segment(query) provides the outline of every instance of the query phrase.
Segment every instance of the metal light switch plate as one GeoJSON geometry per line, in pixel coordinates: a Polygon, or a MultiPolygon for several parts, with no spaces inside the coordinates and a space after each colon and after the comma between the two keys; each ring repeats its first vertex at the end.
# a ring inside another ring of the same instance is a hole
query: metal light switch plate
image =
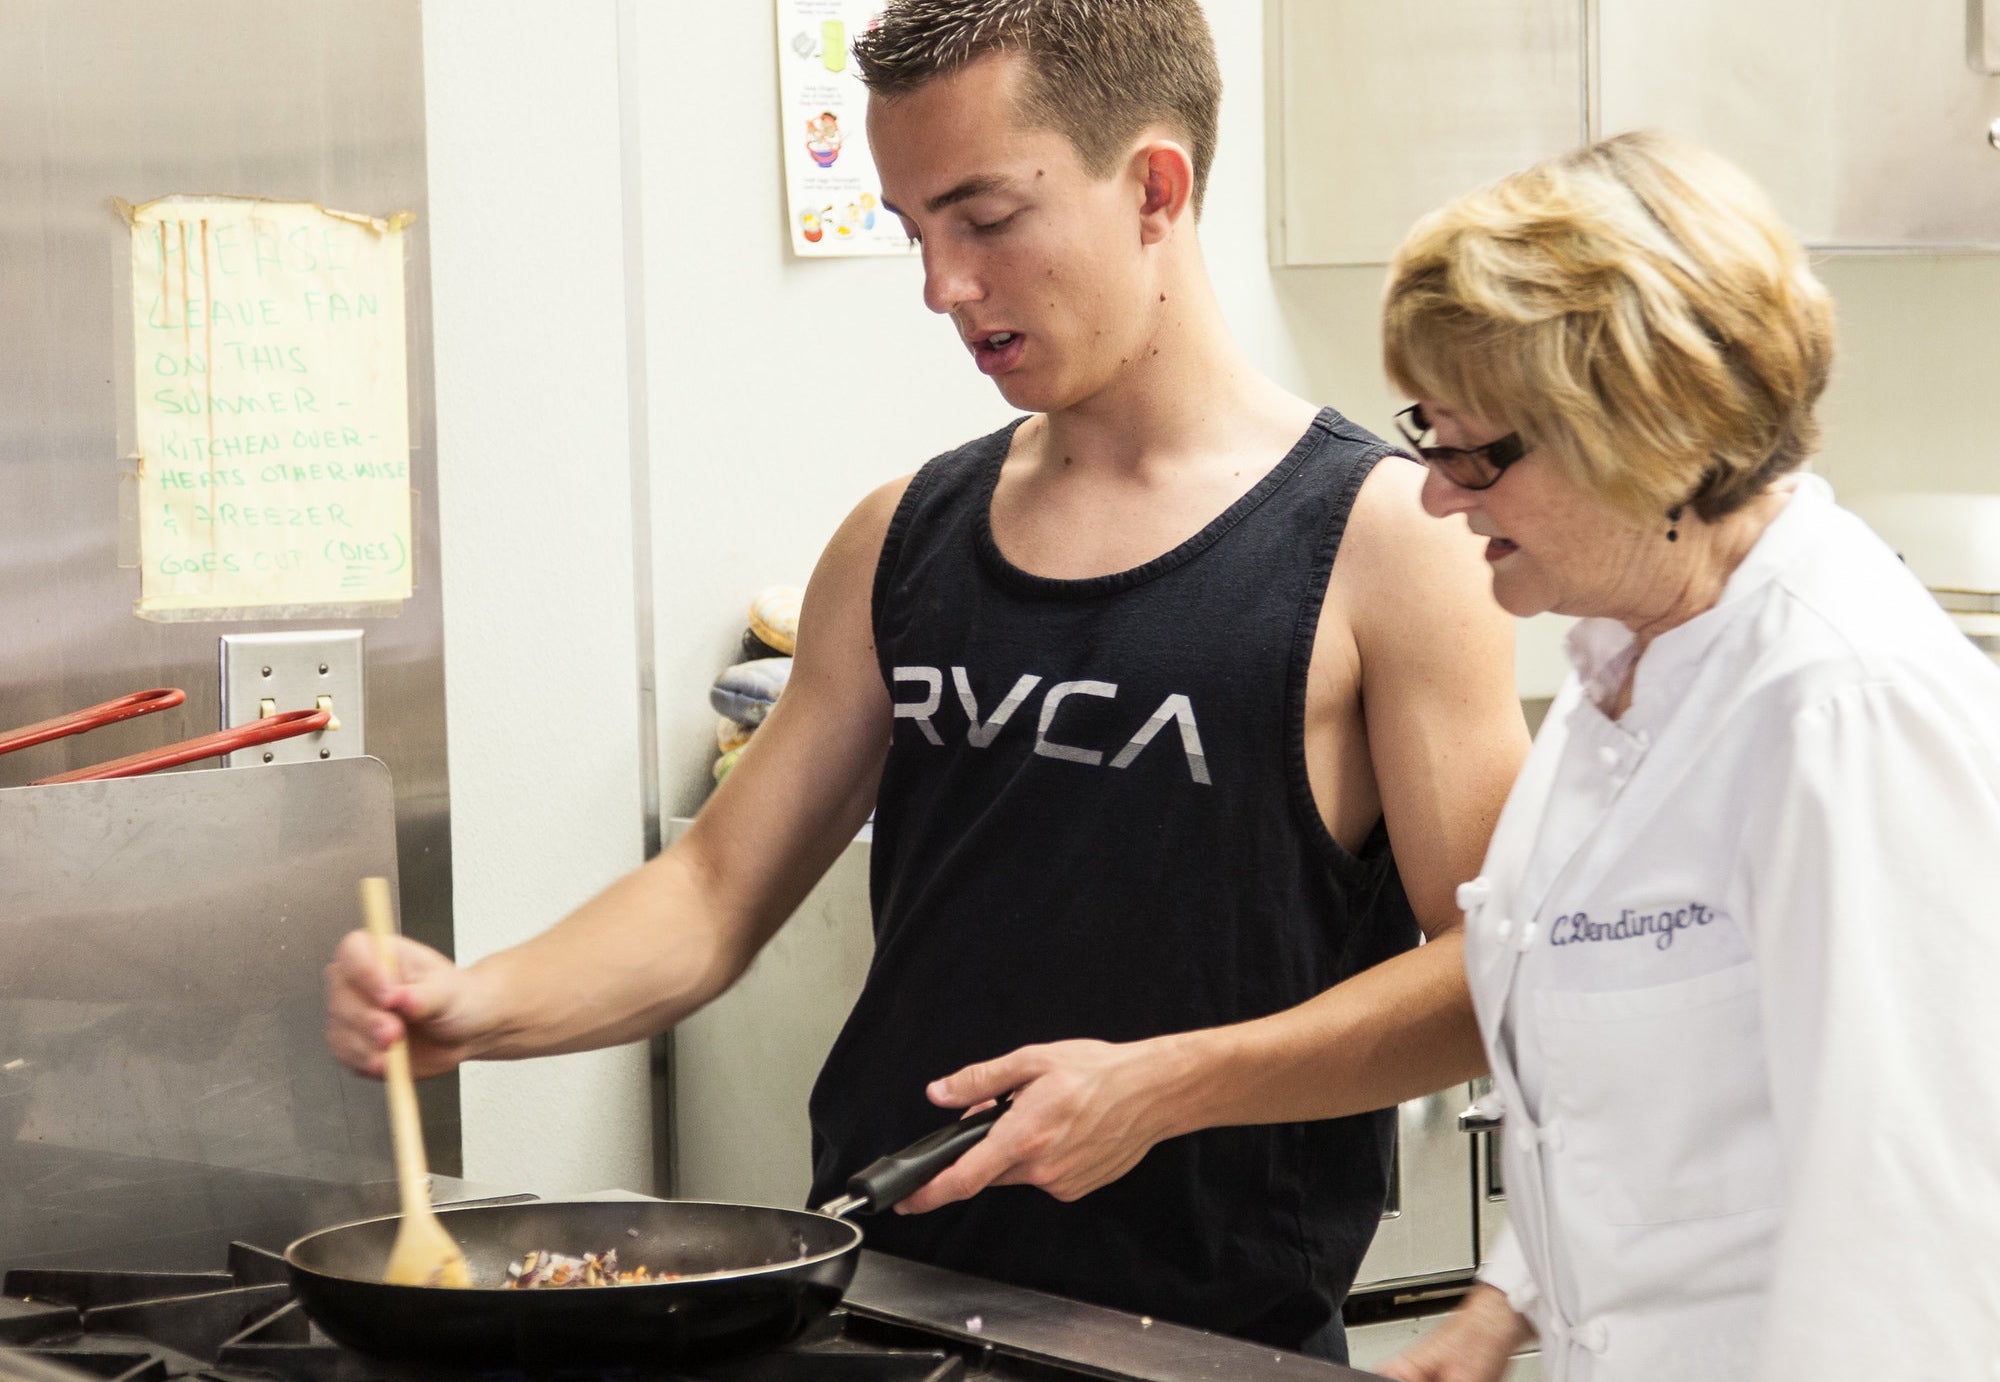
{"type": "Polygon", "coordinates": [[[329,630],[222,636],[220,643],[221,727],[230,729],[280,712],[316,709],[324,702],[335,722],[326,730],[232,753],[224,761],[230,767],[354,757],[364,755],[363,638],[362,630],[329,630]]]}

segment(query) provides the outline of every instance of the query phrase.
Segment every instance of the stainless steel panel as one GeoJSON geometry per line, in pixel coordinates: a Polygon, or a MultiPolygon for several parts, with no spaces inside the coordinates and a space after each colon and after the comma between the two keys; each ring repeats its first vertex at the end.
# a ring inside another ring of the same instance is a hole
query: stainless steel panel
{"type": "Polygon", "coordinates": [[[1507,1220],[1506,1200],[1500,1167],[1500,1141],[1495,1133],[1481,1133],[1474,1136],[1475,1174],[1475,1207],[1478,1226],[1479,1260],[1483,1264],[1492,1258],[1507,1220]]]}
{"type": "Polygon", "coordinates": [[[1046,1359],[1089,1367],[1105,1376],[1163,1382],[1209,1382],[1209,1378],[1243,1382],[1308,1382],[1312,1379],[1361,1379],[1363,1375],[1348,1368],[1232,1338],[970,1276],[864,1249],[844,1305],[857,1314],[912,1322],[961,1342],[989,1347],[1007,1359],[1046,1359]]]}
{"type": "Polygon", "coordinates": [[[1968,17],[1964,0],[1767,0],[1748,6],[1737,0],[1598,0],[1597,52],[1603,133],[1654,125],[1696,139],[1737,162],[1766,187],[1791,225],[1812,245],[1839,248],[2000,247],[2000,153],[1988,140],[1988,129],[2000,115],[2000,79],[1975,70],[1965,61],[1968,17]]]}
{"type": "MultiPolygon", "coordinates": [[[[0,759],[0,786],[16,784],[211,730],[218,725],[217,634],[271,628],[274,624],[161,624],[136,619],[137,572],[120,569],[121,368],[131,349],[118,339],[119,257],[127,252],[125,230],[108,205],[179,192],[267,195],[368,212],[415,210],[418,221],[406,235],[413,486],[435,492],[421,28],[418,5],[367,0],[207,0],[193,7],[140,0],[0,0],[0,383],[0,724],[23,724],[146,686],[177,685],[189,693],[180,709],[0,759]]],[[[418,592],[397,618],[367,620],[369,751],[390,765],[397,789],[397,836],[409,933],[449,951],[452,933],[436,505],[418,503],[418,592]]],[[[426,1113],[440,1170],[459,1166],[455,1081],[426,1081],[426,1113]]]]}
{"type": "Polygon", "coordinates": [[[1483,1264],[1492,1258],[1507,1220],[1506,1200],[1500,1170],[1500,1144],[1497,1135],[1489,1132],[1476,1135],[1475,1160],[1475,1203],[1478,1226],[1479,1260],[1483,1264]]]}
{"type": "Polygon", "coordinates": [[[388,772],[372,758],[0,790],[0,1240],[11,1254],[84,1247],[91,1237],[132,1231],[112,1201],[201,1168],[223,1168],[281,1180],[382,1181],[390,1169],[385,1103],[379,1086],[346,1073],[325,1050],[321,958],[357,920],[356,880],[371,873],[395,877],[394,801],[388,772]]]}
{"type": "Polygon", "coordinates": [[[1584,0],[1394,0],[1267,0],[1267,117],[1272,261],[1284,265],[1384,263],[1416,219],[1449,198],[1581,142],[1585,133],[1584,0]]]}
{"type": "Polygon", "coordinates": [[[1475,1227],[1472,1197],[1471,1139],[1457,1129],[1457,1116],[1470,1099],[1469,1086],[1456,1086],[1399,1107],[1395,1195],[1356,1278],[1356,1291],[1469,1276],[1475,1268],[1475,1227]]]}

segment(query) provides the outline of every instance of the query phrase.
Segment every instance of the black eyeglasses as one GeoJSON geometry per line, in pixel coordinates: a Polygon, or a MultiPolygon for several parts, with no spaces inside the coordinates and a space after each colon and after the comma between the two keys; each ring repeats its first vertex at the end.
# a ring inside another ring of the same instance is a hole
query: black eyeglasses
{"type": "Polygon", "coordinates": [[[1522,458],[1529,449],[1518,433],[1511,433],[1487,444],[1469,448],[1443,447],[1428,441],[1435,430],[1418,403],[1396,415],[1396,426],[1419,457],[1459,488],[1476,491],[1489,488],[1497,482],[1506,468],[1522,458]]]}

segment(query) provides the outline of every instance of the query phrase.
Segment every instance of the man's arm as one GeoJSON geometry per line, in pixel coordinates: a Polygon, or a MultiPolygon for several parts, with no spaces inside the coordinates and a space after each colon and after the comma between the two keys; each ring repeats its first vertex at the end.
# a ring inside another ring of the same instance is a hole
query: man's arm
{"type": "Polygon", "coordinates": [[[328,968],[328,1040],[339,1059],[364,1074],[379,1075],[385,1047],[407,1031],[417,1074],[437,1074],[467,1059],[528,1057],[614,1045],[662,1031],[691,1014],[731,985],[855,834],[871,809],[890,737],[892,709],[875,657],[871,611],[873,578],[886,529],[908,480],[876,490],[847,518],[822,557],[805,596],[794,668],[783,696],[736,767],[679,841],[544,933],[463,969],[415,941],[399,941],[400,981],[391,979],[360,932],[345,938],[328,968]]]}
{"type": "Polygon", "coordinates": [[[1296,1008],[1251,1022],[1123,1044],[1076,1041],[1029,1047],[958,1072],[930,1087],[934,1103],[966,1108],[1011,1091],[1015,1105],[986,1140],[902,1206],[917,1213],[971,1195],[988,1184],[1026,1183],[1072,1200],[1124,1174],[1159,1140],[1209,1127],[1330,1118],[1385,1107],[1471,1077],[1486,1069],[1464,974],[1456,885],[1473,877],[1529,743],[1513,680],[1513,622],[1493,603],[1478,541],[1458,521],[1438,522],[1423,514],[1417,497],[1423,473],[1408,461],[1382,461],[1362,488],[1349,521],[1321,622],[1322,658],[1357,661],[1369,756],[1404,887],[1430,943],[1361,973],[1296,1008]],[[1331,644],[1350,629],[1351,647],[1331,644]]]}
{"type": "Polygon", "coordinates": [[[1358,497],[1335,571],[1321,630],[1329,634],[1343,622],[1353,631],[1369,754],[1393,851],[1405,890],[1428,943],[1355,976],[1307,1003],[1263,1021],[1191,1036],[1198,1060],[1192,1115],[1212,1120],[1198,1126],[1339,1116],[1390,1105],[1484,1073],[1486,1066],[1464,972],[1458,885],[1478,874],[1494,826],[1529,746],[1513,676],[1513,620],[1493,601],[1481,543],[1459,519],[1436,521],[1420,510],[1421,468],[1392,457],[1379,464],[1358,497]]]}

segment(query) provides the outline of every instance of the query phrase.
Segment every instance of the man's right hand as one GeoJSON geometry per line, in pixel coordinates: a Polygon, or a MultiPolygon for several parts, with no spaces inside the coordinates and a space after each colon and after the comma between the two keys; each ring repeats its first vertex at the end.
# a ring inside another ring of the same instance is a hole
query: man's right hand
{"type": "Polygon", "coordinates": [[[337,1058],[358,1073],[380,1079],[387,1048],[401,1037],[408,1039],[412,1072],[419,1079],[452,1070],[471,1054],[470,1039],[475,1029],[474,979],[435,949],[400,936],[394,940],[400,977],[393,976],[381,965],[375,941],[359,929],[345,936],[327,967],[327,1040],[337,1058]]]}

